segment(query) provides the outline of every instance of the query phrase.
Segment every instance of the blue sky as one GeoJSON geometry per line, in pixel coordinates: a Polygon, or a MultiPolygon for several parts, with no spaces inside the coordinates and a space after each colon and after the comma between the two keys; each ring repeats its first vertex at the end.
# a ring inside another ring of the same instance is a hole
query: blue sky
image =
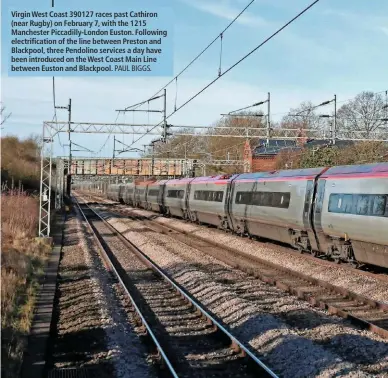
{"type": "MultiPolygon", "coordinates": [[[[265,99],[267,92],[271,92],[273,120],[279,120],[282,114],[303,101],[321,102],[332,98],[334,93],[338,95],[338,101],[349,99],[362,90],[381,91],[388,89],[388,0],[321,0],[312,9],[184,108],[169,120],[172,124],[209,125],[216,121],[220,114],[265,99]]],[[[172,77],[136,78],[116,78],[58,77],[56,81],[56,96],[58,105],[66,105],[70,96],[73,102],[73,121],[112,122],[117,118],[114,110],[146,99],[168,82],[172,77]]],[[[161,3],[172,8],[174,15],[174,74],[178,72],[204,47],[248,4],[250,0],[167,0],[161,1],[150,0],[142,2],[149,8],[161,3]]],[[[311,2],[310,0],[256,0],[238,21],[224,35],[222,66],[224,70],[257,45],[311,2]]],[[[43,120],[52,120],[53,113],[51,78],[9,78],[2,73],[2,100],[12,114],[2,133],[24,136],[41,132],[43,120]]],[[[217,43],[178,80],[178,105],[200,89],[216,76],[218,71],[219,43],[217,43]]],[[[99,150],[107,137],[103,135],[94,136],[76,135],[74,141],[95,151],[99,150]]],[[[118,118],[121,122],[151,123],[159,121],[157,117],[142,115],[128,115],[118,118]]],[[[8,5],[29,7],[30,0],[2,0],[3,13],[8,5]]],[[[172,110],[175,97],[175,84],[167,87],[168,109],[172,110]]],[[[136,3],[123,0],[109,1],[116,8],[122,7],[127,8],[136,3]]],[[[100,155],[111,156],[113,143],[110,139],[100,155]]],[[[106,4],[107,2],[83,0],[83,7],[106,4]]],[[[56,0],[57,5],[81,3],[74,0],[56,0]]],[[[55,154],[67,153],[57,142],[55,148],[55,154]]],[[[128,143],[134,140],[132,136],[118,137],[128,143]]],[[[60,110],[57,118],[63,119],[68,115],[60,110]]],[[[148,143],[151,138],[144,138],[137,146],[148,143]]],[[[51,0],[36,0],[34,4],[44,4],[51,0]]]]}

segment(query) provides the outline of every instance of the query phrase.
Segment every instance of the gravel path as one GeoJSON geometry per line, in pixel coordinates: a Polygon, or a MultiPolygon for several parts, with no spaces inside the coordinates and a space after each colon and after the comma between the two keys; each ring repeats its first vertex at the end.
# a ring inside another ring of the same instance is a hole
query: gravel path
{"type": "Polygon", "coordinates": [[[350,275],[348,269],[338,266],[323,266],[320,262],[304,258],[295,252],[285,247],[274,244],[242,238],[232,234],[223,232],[219,230],[182,221],[178,219],[170,218],[159,216],[155,218],[155,213],[145,210],[135,209],[128,207],[134,215],[149,217],[153,217],[155,221],[165,225],[174,227],[186,232],[190,232],[193,235],[197,235],[208,240],[224,244],[239,251],[255,256],[298,272],[304,273],[308,272],[309,276],[323,280],[339,287],[342,287],[356,293],[384,303],[388,303],[388,281],[383,281],[380,279],[365,275],[355,269],[350,275]]]}
{"type": "Polygon", "coordinates": [[[127,314],[120,302],[116,293],[115,283],[103,266],[94,243],[84,221],[80,221],[79,214],[70,214],[65,224],[64,243],[59,270],[56,307],[56,331],[52,342],[51,357],[51,362],[55,368],[87,368],[92,377],[156,377],[154,369],[146,360],[147,356],[143,346],[130,323],[131,313],[127,314]]]}
{"type": "MultiPolygon", "coordinates": [[[[373,334],[356,329],[343,319],[328,315],[324,312],[314,308],[286,294],[220,262],[167,236],[146,229],[141,221],[133,221],[111,217],[109,221],[168,272],[210,310],[228,324],[237,337],[250,343],[264,358],[266,363],[273,368],[283,377],[328,377],[337,376],[358,377],[377,376],[381,377],[388,376],[388,342],[373,334]]],[[[178,222],[187,227],[200,228],[178,221],[167,219],[166,221],[178,222]]],[[[149,215],[149,212],[135,210],[140,215],[149,215]]],[[[246,240],[236,239],[241,242],[246,240]]]]}

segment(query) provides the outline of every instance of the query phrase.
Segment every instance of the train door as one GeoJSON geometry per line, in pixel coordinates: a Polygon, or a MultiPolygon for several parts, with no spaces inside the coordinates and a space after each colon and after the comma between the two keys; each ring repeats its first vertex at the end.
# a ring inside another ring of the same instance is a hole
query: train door
{"type": "Polygon", "coordinates": [[[314,204],[313,202],[314,194],[314,190],[316,190],[316,185],[315,180],[308,180],[307,182],[305,199],[303,211],[303,223],[304,227],[307,232],[311,248],[314,251],[318,251],[319,249],[317,242],[317,237],[315,232],[313,228],[313,215],[314,217],[313,208],[314,204]]]}
{"type": "Polygon", "coordinates": [[[191,181],[187,183],[186,190],[185,202],[186,212],[188,219],[191,219],[191,215],[189,203],[190,203],[189,198],[190,198],[191,188],[191,181]]]}
{"type": "Polygon", "coordinates": [[[165,200],[166,185],[167,181],[159,185],[158,201],[161,213],[164,214],[166,213],[165,200]]]}
{"type": "Polygon", "coordinates": [[[232,230],[234,230],[233,215],[232,217],[233,211],[233,199],[235,191],[235,180],[236,180],[238,176],[237,176],[228,183],[227,187],[225,203],[225,208],[227,216],[229,227],[232,230]]]}
{"type": "Polygon", "coordinates": [[[313,229],[316,237],[317,246],[321,252],[326,253],[328,245],[323,231],[322,224],[322,220],[323,204],[326,185],[326,179],[319,179],[316,185],[315,196],[313,207],[312,222],[313,229]]]}

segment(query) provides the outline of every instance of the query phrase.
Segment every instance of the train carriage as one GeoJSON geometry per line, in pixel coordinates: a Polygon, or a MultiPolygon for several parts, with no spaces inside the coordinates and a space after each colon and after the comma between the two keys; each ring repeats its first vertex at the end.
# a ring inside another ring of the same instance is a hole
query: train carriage
{"type": "Polygon", "coordinates": [[[147,182],[140,182],[142,183],[137,183],[135,184],[134,197],[134,206],[136,207],[140,207],[146,209],[147,207],[147,188],[149,183],[147,182]]]}
{"type": "Polygon", "coordinates": [[[157,181],[149,184],[148,186],[147,199],[147,209],[152,211],[156,211],[162,213],[164,213],[163,206],[164,208],[164,200],[163,196],[165,187],[165,184],[169,181],[167,180],[160,180],[162,181],[157,181]]]}
{"type": "Polygon", "coordinates": [[[188,218],[187,205],[187,197],[188,184],[194,179],[190,178],[185,179],[174,179],[168,180],[165,184],[163,198],[165,207],[165,211],[167,215],[171,215],[179,217],[186,219],[188,218]]]}
{"type": "Polygon", "coordinates": [[[232,180],[239,175],[218,175],[220,176],[206,177],[199,177],[190,181],[188,191],[188,216],[190,220],[210,224],[222,228],[227,229],[229,228],[228,217],[228,210],[227,206],[228,202],[228,197],[232,180]]]}
{"type": "Polygon", "coordinates": [[[122,186],[124,185],[118,184],[112,184],[108,186],[107,191],[107,197],[112,200],[115,201],[120,202],[121,196],[122,186]]]}
{"type": "Polygon", "coordinates": [[[352,261],[358,264],[366,263],[388,268],[388,163],[278,171],[232,175],[153,181],[123,185],[108,185],[107,195],[111,200],[128,202],[130,188],[134,189],[134,207],[141,207],[161,213],[208,224],[231,230],[239,234],[253,235],[290,244],[301,251],[307,251],[317,255],[325,255],[338,261],[352,261]]]}
{"type": "Polygon", "coordinates": [[[324,169],[320,168],[305,169],[240,174],[233,182],[230,209],[232,229],[239,234],[247,233],[253,235],[291,244],[295,247],[308,250],[315,247],[314,238],[310,217],[310,212],[313,198],[314,180],[324,169]]]}
{"type": "Polygon", "coordinates": [[[124,203],[132,206],[134,205],[135,185],[134,183],[128,183],[126,184],[125,184],[122,195],[122,198],[124,203]]]}
{"type": "Polygon", "coordinates": [[[316,202],[314,210],[314,223],[320,251],[325,253],[338,260],[355,260],[359,262],[388,267],[388,163],[334,167],[327,170],[318,180],[316,202]]]}

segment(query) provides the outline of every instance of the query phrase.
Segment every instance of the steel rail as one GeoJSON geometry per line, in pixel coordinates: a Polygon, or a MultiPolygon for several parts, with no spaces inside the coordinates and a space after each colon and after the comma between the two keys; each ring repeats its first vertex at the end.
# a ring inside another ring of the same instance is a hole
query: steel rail
{"type": "MultiPolygon", "coordinates": [[[[89,193],[82,192],[82,195],[88,196],[91,200],[96,201],[91,204],[102,205],[112,207],[116,207],[119,209],[116,212],[120,214],[130,210],[127,205],[120,204],[116,201],[113,201],[103,197],[101,193],[87,192],[89,193]]],[[[377,266],[374,271],[362,270],[348,263],[343,262],[340,266],[344,269],[349,270],[349,272],[355,271],[360,274],[369,277],[383,281],[388,281],[388,274],[385,274],[384,271],[388,272],[388,270],[383,268],[379,269],[377,266]]],[[[337,267],[340,265],[332,261],[326,260],[324,255],[314,255],[310,253],[304,253],[303,256],[304,259],[317,262],[324,266],[331,267],[337,267]]],[[[296,250],[289,245],[269,239],[265,242],[270,242],[273,247],[277,245],[281,245],[282,247],[287,248],[290,252],[295,254],[296,250]]],[[[179,229],[172,226],[168,226],[151,219],[147,219],[161,227],[169,227],[175,231],[179,231],[179,229]]],[[[148,211],[156,212],[152,210],[148,210],[148,211]]],[[[360,267],[364,267],[361,263],[360,267]]],[[[133,208],[134,210],[137,208],[133,208]]]]}
{"type": "MultiPolygon", "coordinates": [[[[162,224],[152,219],[146,219],[146,221],[156,226],[155,232],[163,232],[163,228],[168,231],[164,233],[171,236],[171,230],[192,240],[197,239],[232,255],[224,257],[219,255],[212,255],[226,263],[233,266],[233,261],[238,268],[249,274],[252,273],[262,281],[276,286],[282,290],[291,293],[315,306],[325,309],[330,313],[349,320],[353,323],[382,337],[388,339],[388,330],[387,326],[380,326],[371,321],[356,315],[339,305],[334,304],[322,298],[318,295],[312,295],[287,283],[281,278],[279,279],[270,274],[262,273],[255,270],[255,265],[259,264],[268,268],[309,283],[310,284],[341,295],[344,299],[356,301],[360,304],[365,304],[371,307],[370,310],[380,310],[387,314],[388,308],[388,303],[380,302],[337,286],[320,279],[313,278],[303,273],[296,272],[291,269],[277,265],[273,263],[237,250],[233,248],[197,235],[195,237],[189,233],[171,225],[162,224]],[[237,252],[239,256],[234,256],[237,252]]],[[[115,212],[120,214],[120,210],[113,209],[113,213],[115,212]]],[[[388,321],[388,317],[385,317],[384,323],[388,321]]],[[[128,216],[128,210],[121,210],[122,212],[126,211],[128,216]]],[[[190,244],[183,242],[188,245],[190,244]]]]}
{"type": "Polygon", "coordinates": [[[121,241],[128,245],[140,255],[158,274],[172,286],[190,303],[208,319],[232,341],[231,347],[236,351],[240,350],[242,354],[248,356],[266,373],[271,377],[278,378],[278,376],[257,357],[241,342],[236,338],[219,322],[193,298],[171,278],[154,262],[135,245],[129,240],[119,231],[94,210],[85,204],[99,219],[119,237],[121,241]]]}
{"type": "MultiPolygon", "coordinates": [[[[263,281],[274,285],[281,289],[309,302],[310,304],[327,310],[328,312],[349,320],[353,323],[358,325],[388,340],[388,329],[375,324],[371,321],[367,320],[362,317],[354,315],[349,311],[316,296],[305,293],[280,279],[276,279],[270,275],[263,274],[259,274],[259,278],[263,281]]],[[[357,301],[361,304],[370,305],[373,309],[377,309],[386,312],[388,311],[388,304],[370,299],[364,296],[355,293],[347,289],[343,289],[339,287],[319,279],[313,278],[305,274],[292,271],[291,269],[279,266],[254,256],[250,256],[240,251],[238,255],[254,263],[257,262],[272,269],[310,283],[312,285],[324,288],[329,291],[333,291],[340,295],[345,299],[357,301]]],[[[212,242],[205,238],[196,236],[201,241],[206,242],[215,247],[222,248],[230,253],[237,253],[234,249],[216,242],[212,242]]],[[[160,225],[163,228],[173,230],[191,239],[194,237],[186,232],[172,226],[160,225]]],[[[243,270],[249,273],[250,269],[237,263],[243,270]]],[[[230,260],[227,258],[223,260],[226,263],[230,263],[230,260]]],[[[160,224],[150,219],[149,221],[154,224],[160,224]]]]}
{"type": "MultiPolygon", "coordinates": [[[[179,378],[179,377],[160,344],[156,337],[151,328],[144,317],[141,311],[138,307],[134,299],[128,290],[120,275],[105,250],[97,235],[84,212],[81,208],[81,206],[76,198],[73,195],[73,198],[90,231],[91,231],[100,249],[104,256],[104,260],[108,262],[117,279],[119,280],[120,284],[129,298],[133,306],[140,318],[143,325],[146,329],[157,349],[167,366],[169,370],[174,378],[179,378]]],[[[90,210],[97,215],[87,204],[81,204],[86,206],[90,210]]]]}

